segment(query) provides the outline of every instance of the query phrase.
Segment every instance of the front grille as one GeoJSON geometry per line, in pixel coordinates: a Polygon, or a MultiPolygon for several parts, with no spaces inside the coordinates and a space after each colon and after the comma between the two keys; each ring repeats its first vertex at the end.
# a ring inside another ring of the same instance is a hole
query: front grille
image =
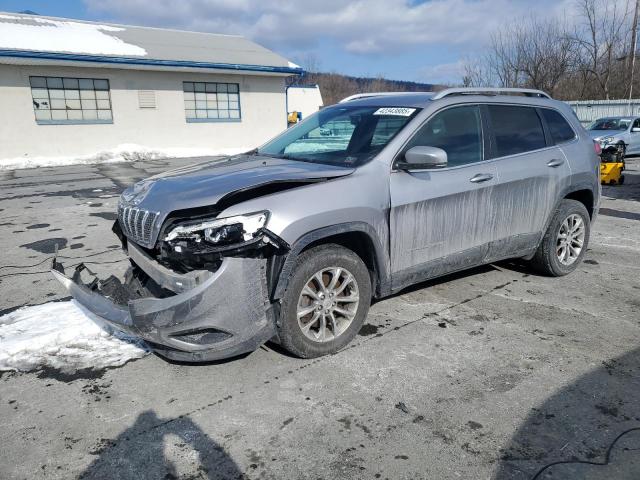
{"type": "Polygon", "coordinates": [[[159,214],[135,207],[130,207],[119,205],[118,210],[118,219],[122,230],[125,235],[136,243],[146,247],[152,248],[153,228],[159,214]]]}

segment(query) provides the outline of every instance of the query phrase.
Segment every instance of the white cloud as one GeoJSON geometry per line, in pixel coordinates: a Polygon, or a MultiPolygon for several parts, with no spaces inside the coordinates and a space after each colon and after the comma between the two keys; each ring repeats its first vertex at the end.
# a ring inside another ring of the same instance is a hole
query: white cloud
{"type": "MultiPolygon", "coordinates": [[[[328,38],[338,43],[347,53],[362,54],[387,54],[421,46],[444,45],[460,48],[466,46],[475,47],[486,42],[491,32],[508,22],[530,13],[532,3],[528,0],[433,0],[418,4],[404,0],[356,0],[348,2],[337,0],[308,0],[303,2],[279,0],[183,0],[179,2],[164,0],[84,0],[92,13],[100,14],[122,22],[224,33],[242,34],[272,48],[286,46],[290,51],[292,46],[302,49],[309,46],[323,47],[319,42],[328,38]]],[[[541,0],[535,3],[536,10],[546,15],[562,15],[573,0],[541,0]]]]}
{"type": "Polygon", "coordinates": [[[426,66],[419,70],[419,75],[422,81],[437,84],[456,83],[460,82],[464,72],[464,60],[459,60],[455,62],[426,66]]]}

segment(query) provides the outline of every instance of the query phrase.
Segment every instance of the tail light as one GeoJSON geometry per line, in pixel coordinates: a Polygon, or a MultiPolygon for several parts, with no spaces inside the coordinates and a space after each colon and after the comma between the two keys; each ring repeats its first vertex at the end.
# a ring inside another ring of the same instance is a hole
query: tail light
{"type": "Polygon", "coordinates": [[[599,142],[595,141],[593,142],[594,146],[595,153],[599,156],[602,154],[602,148],[599,142]]]}

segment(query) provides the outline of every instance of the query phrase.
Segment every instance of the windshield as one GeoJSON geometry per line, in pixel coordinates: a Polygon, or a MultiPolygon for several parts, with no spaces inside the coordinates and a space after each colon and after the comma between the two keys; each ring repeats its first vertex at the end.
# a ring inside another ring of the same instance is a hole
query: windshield
{"type": "Polygon", "coordinates": [[[319,111],[301,123],[289,129],[259,149],[256,153],[264,155],[316,163],[321,163],[342,166],[359,166],[370,160],[386,146],[391,140],[417,113],[421,109],[402,107],[363,107],[338,105],[319,111]]]}
{"type": "Polygon", "coordinates": [[[623,131],[627,129],[631,123],[631,119],[609,118],[602,118],[604,119],[599,119],[594,122],[588,130],[610,130],[623,131]]]}

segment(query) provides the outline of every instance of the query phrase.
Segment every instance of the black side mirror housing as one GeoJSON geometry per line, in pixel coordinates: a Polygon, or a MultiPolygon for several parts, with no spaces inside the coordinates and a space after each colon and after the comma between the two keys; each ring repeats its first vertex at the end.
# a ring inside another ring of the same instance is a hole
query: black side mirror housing
{"type": "Polygon", "coordinates": [[[419,146],[415,146],[408,150],[404,156],[404,160],[396,161],[396,168],[400,170],[410,171],[415,170],[438,169],[447,167],[448,160],[446,151],[437,147],[419,146]]]}

